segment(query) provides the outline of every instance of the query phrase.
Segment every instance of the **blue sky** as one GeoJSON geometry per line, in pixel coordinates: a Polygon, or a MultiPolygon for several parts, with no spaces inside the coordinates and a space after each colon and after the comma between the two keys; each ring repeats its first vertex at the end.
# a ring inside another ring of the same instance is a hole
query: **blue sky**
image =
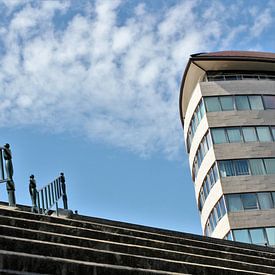
{"type": "MultiPolygon", "coordinates": [[[[201,230],[187,158],[183,142],[183,132],[179,118],[178,101],[181,78],[188,58],[192,53],[225,50],[253,50],[274,52],[275,42],[274,29],[275,1],[204,1],[200,0],[184,1],[159,1],[155,0],[139,1],[103,1],[48,1],[0,0],[0,118],[1,144],[9,142],[13,152],[17,203],[30,204],[28,192],[28,179],[30,174],[35,174],[38,186],[42,186],[56,177],[63,170],[67,180],[67,188],[70,208],[82,214],[111,219],[201,234],[201,230]]],[[[0,200],[7,200],[5,185],[0,185],[0,200]]]]}

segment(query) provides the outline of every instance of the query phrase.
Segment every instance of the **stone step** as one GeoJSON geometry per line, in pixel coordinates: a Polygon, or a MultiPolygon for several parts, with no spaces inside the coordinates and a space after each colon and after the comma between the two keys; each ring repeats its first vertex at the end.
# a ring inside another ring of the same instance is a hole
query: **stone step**
{"type": "Polygon", "coordinates": [[[55,257],[47,257],[39,255],[30,254],[26,253],[21,253],[10,251],[4,250],[0,250],[0,274],[18,274],[22,275],[47,274],[81,274],[114,275],[181,275],[190,275],[190,273],[166,272],[158,270],[151,270],[139,268],[133,268],[122,266],[80,261],[68,259],[64,259],[55,257]],[[35,270],[35,273],[32,271],[35,270]]]}
{"type": "Polygon", "coordinates": [[[0,236],[0,241],[2,249],[18,252],[24,252],[51,257],[55,257],[74,260],[78,260],[90,262],[91,261],[104,264],[119,265],[123,266],[144,268],[167,271],[168,272],[186,272],[185,265],[186,262],[225,268],[229,269],[233,266],[237,270],[242,271],[240,270],[255,272],[261,272],[269,274],[275,274],[274,267],[256,264],[247,264],[243,262],[219,259],[213,257],[203,256],[187,253],[180,253],[180,258],[176,260],[162,258],[163,255],[152,257],[146,256],[132,255],[124,253],[115,252],[108,250],[100,250],[92,248],[85,248],[77,246],[52,243],[44,241],[39,241],[14,237],[0,236]]]}
{"type": "MultiPolygon", "coordinates": [[[[158,249],[170,250],[174,251],[199,255],[206,255],[224,260],[225,259],[239,260],[241,258],[243,262],[252,263],[262,263],[268,265],[274,265],[274,259],[269,255],[274,256],[274,254],[261,252],[261,257],[257,256],[250,256],[252,255],[242,253],[228,252],[220,246],[220,250],[215,249],[210,245],[207,247],[199,247],[199,242],[196,242],[196,246],[193,246],[181,240],[176,243],[167,242],[136,237],[116,234],[88,229],[77,228],[75,227],[39,221],[34,221],[18,218],[13,218],[6,216],[0,216],[0,224],[10,226],[21,228],[27,228],[36,231],[42,231],[46,232],[50,235],[54,233],[60,234],[64,236],[64,241],[66,236],[69,237],[77,236],[80,243],[84,246],[93,244],[88,242],[87,243],[86,239],[93,239],[95,245],[100,247],[103,243],[98,240],[106,241],[113,243],[124,244],[124,249],[129,251],[130,245],[135,246],[140,246],[158,249]],[[81,238],[85,239],[82,241],[81,238]]],[[[23,236],[23,237],[27,236],[28,232],[26,231],[23,236]]],[[[49,241],[54,236],[48,236],[49,241]]],[[[40,239],[39,235],[36,239],[40,239]]],[[[134,252],[134,248],[130,250],[134,252]]],[[[145,253],[144,249],[141,253],[145,253]]]]}
{"type": "MultiPolygon", "coordinates": [[[[275,249],[267,247],[258,246],[210,238],[184,233],[148,227],[129,224],[125,223],[102,220],[113,225],[109,225],[91,222],[82,221],[70,219],[63,219],[19,211],[12,211],[0,208],[0,215],[18,217],[24,218],[33,221],[46,222],[52,224],[58,224],[62,229],[62,225],[67,225],[80,228],[83,232],[79,233],[80,236],[87,237],[87,229],[90,233],[96,232],[98,238],[105,235],[100,234],[100,231],[105,233],[109,232],[112,234],[118,234],[126,239],[122,240],[127,243],[131,235],[142,239],[147,239],[187,245],[193,246],[197,246],[201,248],[212,249],[219,251],[265,257],[275,259],[275,249]],[[119,226],[113,226],[117,224],[120,225],[126,225],[130,227],[139,228],[139,230],[130,228],[123,228],[119,226]]],[[[89,218],[98,222],[101,219],[93,218],[89,218]]],[[[64,234],[70,234],[69,232],[64,234]]]]}
{"type": "Polygon", "coordinates": [[[169,244],[170,243],[152,241],[148,240],[141,245],[137,244],[128,244],[96,239],[88,238],[84,238],[68,235],[53,233],[49,233],[48,231],[34,230],[23,228],[19,228],[12,226],[0,225],[0,235],[4,236],[17,237],[27,239],[31,239],[39,241],[43,241],[67,245],[72,245],[81,247],[92,248],[100,250],[107,250],[115,252],[128,253],[126,254],[154,257],[160,257],[173,260],[181,260],[182,253],[189,253],[194,255],[211,257],[219,259],[239,262],[240,260],[244,263],[255,265],[262,265],[275,266],[275,260],[267,258],[261,258],[254,256],[249,256],[202,248],[185,245],[169,244]]]}
{"type": "MultiPolygon", "coordinates": [[[[204,265],[193,263],[182,263],[182,271],[178,270],[177,272],[171,272],[159,270],[147,269],[134,267],[134,268],[124,266],[96,263],[91,261],[87,262],[76,260],[57,258],[59,257],[47,257],[39,255],[16,252],[5,250],[0,250],[0,269],[17,272],[22,272],[18,274],[29,274],[35,270],[35,274],[67,274],[65,275],[75,274],[118,275],[158,275],[156,274],[165,275],[188,275],[192,274],[201,275],[234,275],[238,274],[243,275],[269,275],[274,273],[243,271],[233,268],[228,269],[226,268],[214,267],[210,265],[204,265]]],[[[9,273],[13,275],[17,273],[9,273]]]]}

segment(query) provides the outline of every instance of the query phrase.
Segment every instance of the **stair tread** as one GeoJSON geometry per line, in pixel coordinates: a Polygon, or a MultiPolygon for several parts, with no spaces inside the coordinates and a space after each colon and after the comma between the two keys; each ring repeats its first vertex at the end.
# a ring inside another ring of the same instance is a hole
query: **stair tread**
{"type": "MultiPolygon", "coordinates": [[[[189,273],[162,271],[163,270],[156,270],[148,269],[123,266],[99,263],[95,262],[89,262],[77,260],[66,259],[62,258],[45,256],[33,254],[31,254],[23,252],[16,252],[4,250],[0,250],[0,255],[11,255],[20,256],[20,258],[27,257],[35,258],[40,259],[44,259],[51,260],[56,262],[65,263],[78,263],[84,265],[90,266],[107,267],[113,268],[119,270],[139,271],[150,272],[158,274],[177,275],[179,274],[184,275],[189,275],[189,273]]],[[[223,270],[227,270],[235,272],[238,272],[238,274],[254,274],[265,275],[269,274],[270,275],[270,273],[261,272],[253,271],[245,271],[233,268],[214,267],[217,269],[221,271],[223,270]]],[[[189,263],[187,262],[183,264],[204,267],[208,267],[213,268],[213,266],[209,265],[203,265],[195,263],[189,263]]]]}
{"type": "MultiPolygon", "coordinates": [[[[274,270],[273,266],[262,265],[258,264],[249,263],[249,264],[239,261],[233,261],[229,259],[224,260],[206,256],[197,255],[189,253],[182,254],[187,258],[180,260],[167,259],[159,257],[151,257],[147,256],[135,255],[124,253],[120,253],[107,250],[101,250],[90,248],[84,248],[72,245],[53,244],[49,242],[32,240],[21,238],[4,236],[0,236],[2,244],[5,239],[9,241],[10,239],[9,247],[11,247],[13,243],[25,242],[24,249],[25,249],[26,243],[31,243],[32,249],[35,247],[35,244],[43,247],[49,246],[53,249],[49,250],[54,252],[56,248],[66,249],[77,249],[77,251],[81,256],[81,252],[87,251],[87,256],[89,252],[94,253],[93,256],[96,255],[101,257],[105,256],[104,260],[109,260],[107,255],[114,256],[111,260],[119,258],[121,261],[125,261],[125,265],[128,260],[131,264],[134,260],[142,265],[141,261],[144,260],[153,262],[157,261],[163,264],[169,264],[180,265],[188,263],[196,263],[192,261],[185,261],[188,259],[194,258],[198,261],[201,266],[207,266],[209,265],[199,261],[206,260],[210,263],[212,259],[215,263],[215,267],[221,267],[230,269],[230,267],[223,266],[231,262],[233,266],[239,265],[244,269],[236,268],[238,270],[247,270],[256,271],[253,269],[264,269],[270,272],[274,270]]],[[[73,260],[79,260],[74,258],[69,258],[73,260]]],[[[102,258],[99,259],[102,260],[102,258]]]]}
{"type": "MultiPolygon", "coordinates": [[[[58,233],[30,229],[13,227],[13,226],[0,225],[0,229],[3,228],[7,228],[11,231],[13,229],[26,232],[43,234],[51,236],[55,236],[60,237],[61,242],[58,243],[61,245],[69,245],[64,242],[64,237],[71,239],[69,240],[75,239],[80,241],[86,240],[87,242],[92,241],[96,243],[103,243],[109,245],[114,245],[118,247],[135,248],[139,248],[144,250],[153,251],[166,252],[175,255],[183,255],[191,252],[189,252],[182,250],[181,251],[177,250],[167,249],[150,246],[146,246],[134,244],[128,244],[110,241],[91,238],[87,238],[70,235],[65,235],[58,233]]],[[[200,249],[204,253],[200,255],[192,253],[189,255],[204,256],[210,251],[221,254],[219,257],[216,254],[215,258],[224,259],[221,255],[228,256],[232,257],[232,254],[240,259],[242,259],[242,263],[251,264],[247,260],[247,258],[253,261],[258,260],[258,257],[254,256],[247,255],[227,252],[228,251],[219,251],[203,248],[195,247],[197,254],[200,249]]],[[[194,247],[187,245],[175,245],[175,248],[189,248],[194,249],[194,247]]],[[[275,260],[267,258],[260,258],[261,261],[265,260],[273,263],[268,263],[271,265],[275,265],[275,260]]],[[[18,238],[22,238],[26,240],[30,240],[30,238],[23,236],[18,238]]],[[[55,244],[55,242],[48,241],[43,239],[43,240],[52,244],[55,244]]],[[[85,247],[81,246],[81,248],[90,248],[87,246],[85,247]]],[[[31,238],[34,240],[39,241],[41,240],[31,238]]],[[[75,247],[80,247],[77,245],[72,245],[75,247]]],[[[129,253],[129,255],[133,255],[135,253],[129,253]]],[[[118,251],[112,251],[115,252],[120,252],[118,251]]],[[[32,238],[34,235],[32,233],[32,238]]],[[[211,258],[211,256],[207,256],[211,258]]],[[[15,235],[17,237],[19,236],[15,235]]]]}
{"type": "MultiPolygon", "coordinates": [[[[213,247],[222,248],[223,251],[227,251],[231,253],[235,253],[232,251],[238,251],[239,254],[244,254],[245,252],[254,253],[258,255],[261,254],[261,256],[264,254],[270,257],[275,259],[275,249],[268,248],[263,251],[263,248],[258,246],[253,245],[249,245],[249,247],[240,247],[236,244],[237,245],[231,244],[229,246],[227,241],[225,244],[214,244],[209,241],[207,243],[203,240],[196,240],[183,238],[179,237],[171,236],[164,235],[164,237],[169,238],[169,242],[165,242],[171,244],[176,243],[176,241],[188,241],[193,243],[198,245],[198,246],[204,244],[208,244],[213,247]],[[261,250],[255,250],[259,248],[261,250]],[[172,242],[173,239],[175,242],[172,242]]],[[[133,238],[137,239],[144,240],[158,241],[158,239],[154,239],[147,237],[147,238],[124,234],[120,234],[112,232],[93,229],[85,227],[77,227],[81,231],[92,232],[97,233],[95,232],[116,236],[123,236],[127,238],[133,238]]],[[[44,223],[42,224],[48,225],[54,227],[61,227],[65,228],[76,229],[76,227],[74,226],[61,223],[54,223],[47,221],[35,220],[31,220],[23,218],[2,216],[0,212],[0,218],[2,217],[29,222],[39,224],[44,223]]],[[[158,234],[158,236],[163,236],[162,234],[158,234]]]]}

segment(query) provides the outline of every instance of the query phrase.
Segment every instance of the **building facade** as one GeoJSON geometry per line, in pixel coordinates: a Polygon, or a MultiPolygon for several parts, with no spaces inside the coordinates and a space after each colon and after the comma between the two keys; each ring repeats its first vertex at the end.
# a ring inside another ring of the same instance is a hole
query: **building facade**
{"type": "Polygon", "coordinates": [[[270,53],[252,52],[229,51],[225,52],[205,53],[191,55],[183,76],[180,94],[180,114],[184,129],[184,136],[195,192],[198,207],[200,214],[203,233],[207,236],[270,246],[275,246],[275,54],[270,53]]]}

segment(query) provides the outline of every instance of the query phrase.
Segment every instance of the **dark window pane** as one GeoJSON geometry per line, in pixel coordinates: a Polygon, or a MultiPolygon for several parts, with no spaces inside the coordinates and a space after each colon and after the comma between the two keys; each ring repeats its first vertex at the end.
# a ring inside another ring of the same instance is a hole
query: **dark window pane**
{"type": "Polygon", "coordinates": [[[265,174],[265,171],[263,161],[262,159],[250,159],[249,162],[251,173],[253,175],[261,175],[265,174]]]}
{"type": "Polygon", "coordinates": [[[211,130],[214,144],[226,143],[227,141],[227,140],[224,128],[219,129],[218,127],[217,129],[213,129],[211,130]]]}
{"type": "Polygon", "coordinates": [[[234,230],[232,231],[234,236],[234,240],[236,241],[248,243],[251,243],[250,236],[249,238],[248,230],[246,229],[242,229],[238,230],[234,230]]]}
{"type": "Polygon", "coordinates": [[[208,112],[212,112],[221,111],[221,107],[219,102],[218,97],[206,97],[205,100],[206,109],[208,112]]]}
{"type": "Polygon", "coordinates": [[[242,129],[245,143],[246,142],[252,142],[257,141],[257,137],[256,132],[254,127],[243,127],[242,129]]]}
{"type": "Polygon", "coordinates": [[[256,194],[252,193],[249,193],[245,194],[241,194],[241,198],[243,203],[243,206],[245,210],[258,209],[257,200],[256,194]]]}
{"type": "Polygon", "coordinates": [[[272,198],[271,197],[271,193],[267,192],[262,192],[264,193],[259,193],[257,194],[260,207],[260,209],[269,209],[273,208],[272,198]]]}
{"type": "Polygon", "coordinates": [[[275,109],[275,96],[271,95],[265,95],[263,96],[264,104],[266,109],[275,109]]]}
{"type": "Polygon", "coordinates": [[[233,99],[233,97],[231,96],[224,96],[220,97],[220,99],[221,107],[223,111],[234,110],[233,99]]]}
{"type": "Polygon", "coordinates": [[[241,138],[240,129],[238,128],[228,128],[227,131],[228,138],[230,143],[239,142],[243,141],[242,140],[241,138]]]}
{"type": "Polygon", "coordinates": [[[254,244],[262,245],[266,243],[265,236],[264,238],[264,233],[262,228],[258,228],[260,229],[251,229],[249,230],[251,237],[253,245],[254,244]]]}
{"type": "Polygon", "coordinates": [[[268,142],[272,141],[272,138],[270,132],[269,127],[256,127],[256,130],[258,135],[259,141],[264,142],[268,142]]]}
{"type": "Polygon", "coordinates": [[[249,170],[248,161],[246,160],[236,160],[234,161],[233,161],[236,173],[236,175],[247,175],[249,174],[249,170]]]}
{"type": "Polygon", "coordinates": [[[264,109],[262,100],[261,96],[249,96],[250,105],[252,110],[262,110],[264,109]]]}
{"type": "Polygon", "coordinates": [[[232,161],[228,160],[230,161],[220,161],[219,164],[219,169],[221,177],[223,177],[234,176],[235,174],[233,165],[232,161]]]}
{"type": "Polygon", "coordinates": [[[232,195],[227,195],[226,197],[227,205],[229,212],[232,212],[239,211],[243,210],[243,207],[241,199],[240,194],[230,194],[232,195]]]}
{"type": "Polygon", "coordinates": [[[236,101],[236,104],[237,110],[248,110],[250,109],[249,105],[248,98],[247,96],[237,96],[235,97],[236,101]]]}
{"type": "Polygon", "coordinates": [[[268,174],[275,174],[275,159],[271,158],[273,159],[264,159],[264,161],[267,175],[268,174]]]}

